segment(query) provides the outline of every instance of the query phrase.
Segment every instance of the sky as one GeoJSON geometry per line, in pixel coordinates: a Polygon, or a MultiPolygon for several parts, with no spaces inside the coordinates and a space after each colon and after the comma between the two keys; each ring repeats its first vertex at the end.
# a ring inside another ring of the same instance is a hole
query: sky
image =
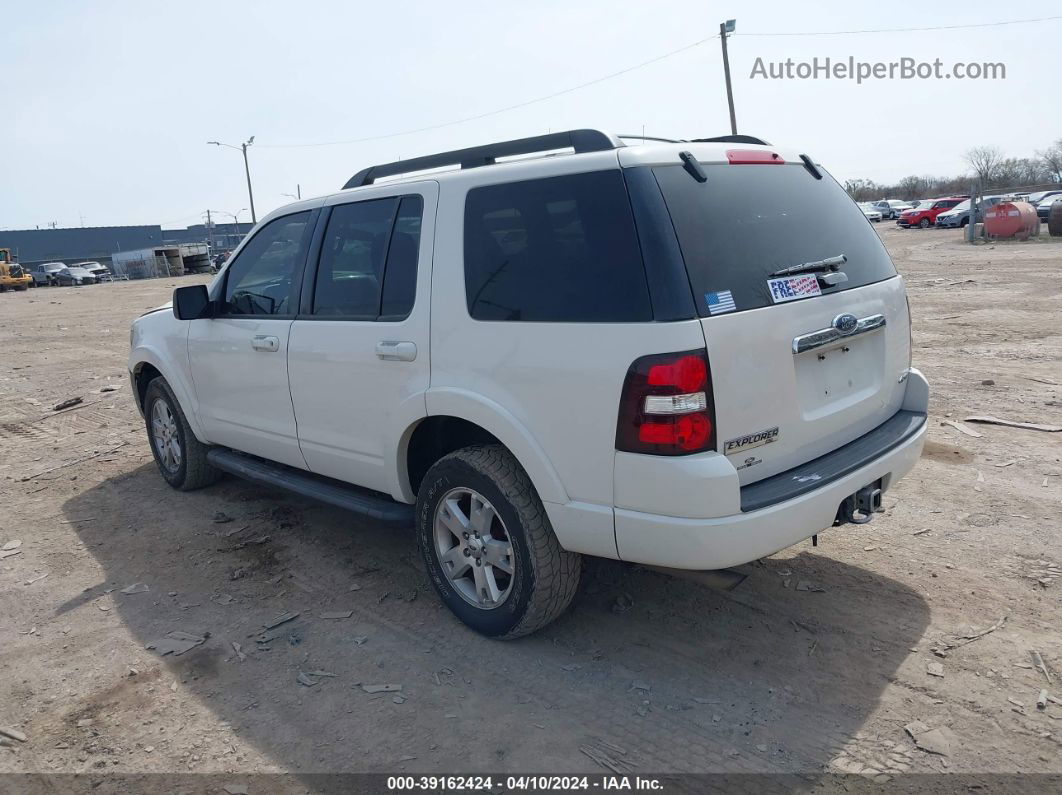
{"type": "Polygon", "coordinates": [[[760,0],[751,6],[744,2],[587,0],[390,2],[184,0],[165,4],[114,1],[26,3],[2,0],[5,37],[0,83],[4,122],[0,127],[0,229],[159,223],[169,229],[201,222],[206,209],[251,219],[241,152],[206,144],[212,139],[236,145],[255,135],[249,154],[257,217],[287,202],[300,186],[303,197],[331,193],[367,165],[494,141],[580,127],[681,138],[727,134],[729,125],[719,39],[688,46],[717,34],[720,21],[737,19],[729,44],[738,131],[809,152],[838,178],[894,182],[909,174],[953,175],[966,171],[963,155],[971,146],[996,145],[1010,156],[1030,156],[1062,137],[1062,102],[1052,99],[1062,19],[967,29],[826,35],[810,33],[977,24],[1062,14],[1055,3],[1012,6],[992,0],[907,4],[760,0]],[[750,76],[756,62],[809,61],[813,58],[872,62],[900,60],[1004,63],[1006,80],[768,80],[750,76]],[[623,74],[500,114],[493,112],[618,73],[623,74]],[[314,146],[381,136],[378,140],[314,146]]]}

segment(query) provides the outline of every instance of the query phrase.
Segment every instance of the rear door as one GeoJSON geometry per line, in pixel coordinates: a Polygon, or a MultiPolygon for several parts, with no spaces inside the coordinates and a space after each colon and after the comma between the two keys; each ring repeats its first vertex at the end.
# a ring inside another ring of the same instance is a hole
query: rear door
{"type": "Polygon", "coordinates": [[[871,430],[899,410],[909,361],[909,325],[904,286],[880,240],[857,205],[827,173],[818,178],[799,163],[702,164],[707,180],[699,181],[681,166],[658,166],[653,169],[668,206],[694,292],[711,365],[719,448],[739,471],[741,483],[749,483],[786,470],[832,450],[871,430]],[[822,283],[814,273],[779,275],[783,269],[841,256],[847,260],[838,268],[846,279],[832,286],[822,283]]]}
{"type": "Polygon", "coordinates": [[[336,197],[323,218],[324,231],[308,269],[299,316],[293,324],[288,359],[293,404],[302,451],[310,471],[398,496],[395,440],[418,418],[426,415],[424,396],[429,380],[429,328],[432,252],[438,188],[434,181],[359,192],[355,202],[349,194],[336,197]]]}

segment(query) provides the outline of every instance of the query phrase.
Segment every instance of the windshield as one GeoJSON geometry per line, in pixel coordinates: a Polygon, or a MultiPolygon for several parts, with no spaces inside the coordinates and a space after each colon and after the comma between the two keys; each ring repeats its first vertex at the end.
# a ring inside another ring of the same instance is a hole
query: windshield
{"type": "Polygon", "coordinates": [[[828,175],[816,180],[802,165],[759,165],[701,164],[708,180],[699,183],[680,165],[653,168],[667,204],[697,302],[699,315],[709,316],[708,302],[725,293],[739,311],[773,305],[768,278],[781,269],[845,256],[848,261],[839,268],[848,275],[845,283],[820,288],[824,294],[856,288],[897,275],[880,238],[842,187],[828,175]]]}

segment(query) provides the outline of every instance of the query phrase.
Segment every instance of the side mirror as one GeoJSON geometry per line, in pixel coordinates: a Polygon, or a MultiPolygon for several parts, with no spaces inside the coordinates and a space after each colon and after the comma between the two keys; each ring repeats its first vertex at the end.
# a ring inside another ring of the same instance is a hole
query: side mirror
{"type": "Polygon", "coordinates": [[[174,290],[172,303],[173,313],[176,318],[182,320],[191,320],[209,317],[210,301],[206,284],[179,287],[174,290]]]}

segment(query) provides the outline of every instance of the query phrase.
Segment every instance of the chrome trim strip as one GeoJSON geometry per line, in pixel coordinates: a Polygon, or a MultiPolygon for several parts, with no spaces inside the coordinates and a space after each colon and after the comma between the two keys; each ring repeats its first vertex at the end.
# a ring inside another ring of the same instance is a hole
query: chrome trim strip
{"type": "Polygon", "coordinates": [[[855,336],[882,328],[886,325],[886,317],[882,314],[876,314],[859,320],[855,328],[846,335],[832,326],[827,328],[793,338],[792,351],[795,355],[855,336]]]}

